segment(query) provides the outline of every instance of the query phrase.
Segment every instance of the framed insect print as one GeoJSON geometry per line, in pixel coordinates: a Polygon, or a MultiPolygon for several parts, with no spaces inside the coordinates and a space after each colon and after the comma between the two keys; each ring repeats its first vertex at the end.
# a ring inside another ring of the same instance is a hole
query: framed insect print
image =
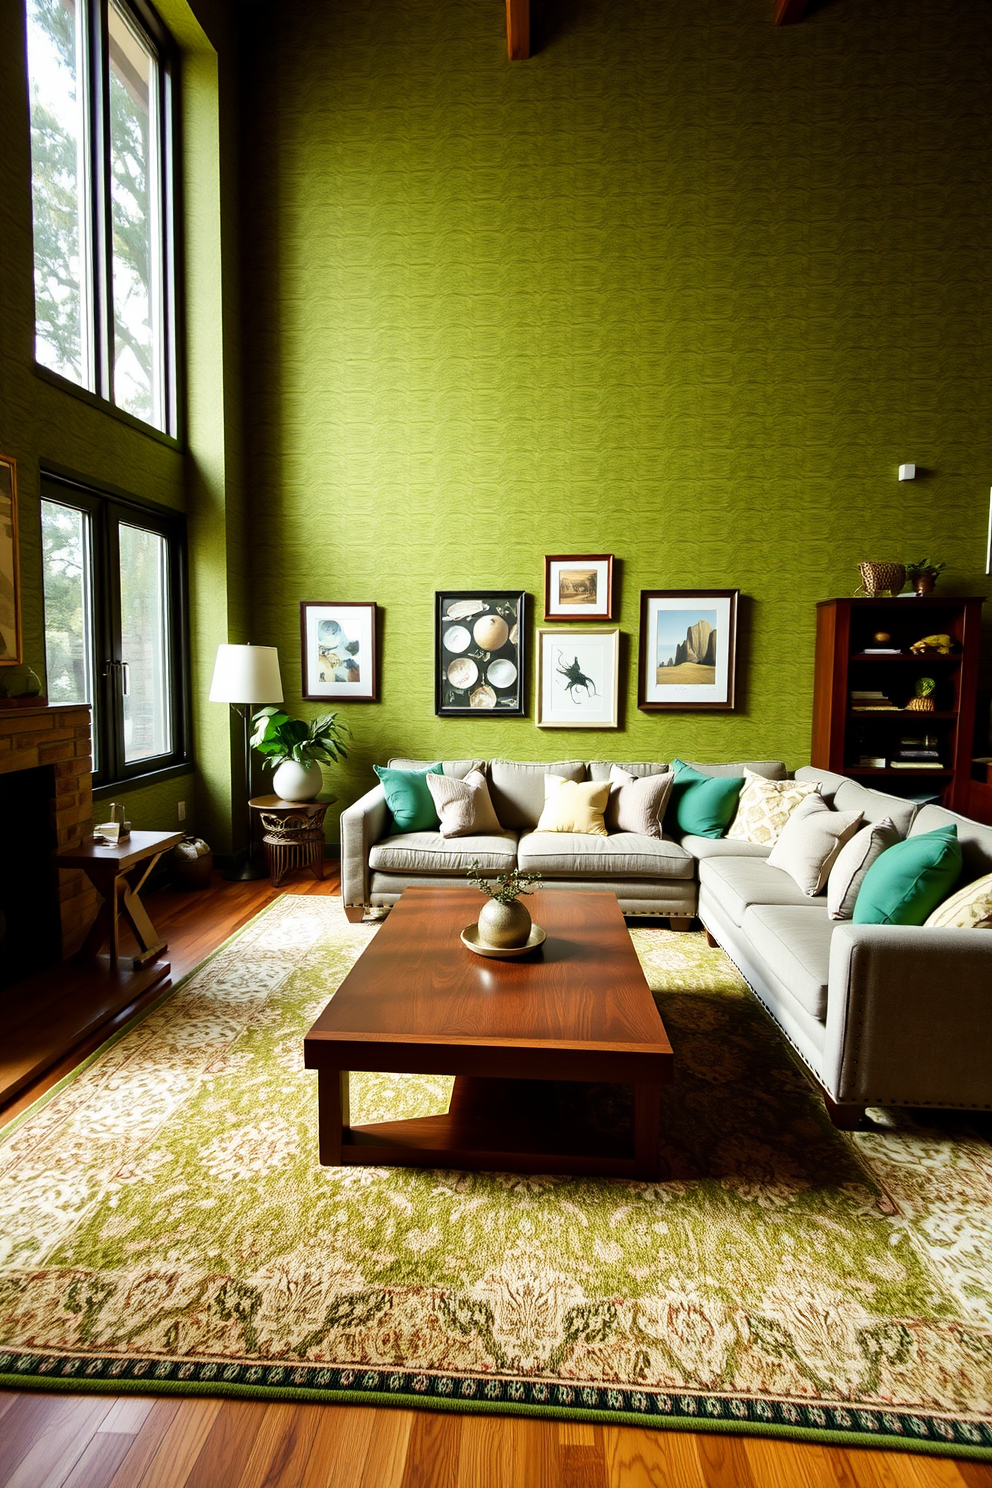
{"type": "Polygon", "coordinates": [[[438,591],[435,596],[435,711],[438,716],[524,716],[526,709],[525,645],[526,593],[497,590],[438,591]]]}
{"type": "Polygon", "coordinates": [[[739,590],[707,591],[642,591],[640,616],[638,706],[643,711],[700,710],[733,710],[735,703],[736,637],[739,590]]]}
{"type": "Polygon", "coordinates": [[[538,691],[537,726],[547,728],[618,728],[619,629],[550,630],[540,629],[538,633],[538,691]]]}
{"type": "Polygon", "coordinates": [[[613,619],[613,554],[607,555],[553,555],[545,557],[545,620],[597,621],[613,619]]]}
{"type": "Polygon", "coordinates": [[[302,695],[305,700],[320,701],[333,698],[340,701],[377,702],[376,604],[370,603],[304,601],[300,603],[302,663],[302,695]]]}

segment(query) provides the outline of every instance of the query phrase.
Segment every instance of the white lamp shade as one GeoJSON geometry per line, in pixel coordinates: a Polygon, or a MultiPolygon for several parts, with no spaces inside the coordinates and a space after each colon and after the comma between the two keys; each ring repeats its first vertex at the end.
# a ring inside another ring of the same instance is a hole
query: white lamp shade
{"type": "Polygon", "coordinates": [[[242,704],[269,704],[283,701],[283,694],[277,648],[269,646],[242,645],[222,643],[218,647],[209,697],[211,701],[242,704]]]}

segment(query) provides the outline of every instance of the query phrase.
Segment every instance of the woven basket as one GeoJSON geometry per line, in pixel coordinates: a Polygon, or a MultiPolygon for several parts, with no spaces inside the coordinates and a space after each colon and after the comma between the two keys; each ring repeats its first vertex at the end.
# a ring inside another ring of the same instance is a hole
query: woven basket
{"type": "Polygon", "coordinates": [[[904,565],[888,562],[862,562],[859,566],[863,592],[868,597],[881,597],[898,594],[905,584],[906,573],[904,565]]]}

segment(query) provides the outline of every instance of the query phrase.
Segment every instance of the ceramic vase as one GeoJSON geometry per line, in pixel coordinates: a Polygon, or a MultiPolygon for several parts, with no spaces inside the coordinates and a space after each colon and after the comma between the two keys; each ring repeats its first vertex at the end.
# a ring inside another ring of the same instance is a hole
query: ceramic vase
{"type": "Polygon", "coordinates": [[[286,760],[274,771],[273,784],[275,794],[285,801],[294,802],[305,802],[315,799],[321,790],[323,781],[320,766],[315,760],[305,766],[291,760],[286,760]]]}
{"type": "Polygon", "coordinates": [[[489,945],[506,949],[521,947],[526,944],[532,928],[531,917],[526,907],[519,899],[505,904],[489,898],[479,914],[478,923],[479,936],[489,945]]]}

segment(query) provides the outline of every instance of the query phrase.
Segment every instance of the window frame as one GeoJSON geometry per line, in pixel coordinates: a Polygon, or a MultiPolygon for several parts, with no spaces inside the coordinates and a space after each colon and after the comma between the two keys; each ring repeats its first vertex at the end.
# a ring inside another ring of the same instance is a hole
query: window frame
{"type": "Polygon", "coordinates": [[[155,142],[160,204],[157,238],[160,274],[162,428],[116,403],[114,384],[115,342],[113,283],[113,243],[110,93],[110,0],[76,0],[83,8],[83,47],[77,70],[86,130],[86,180],[80,184],[80,211],[85,224],[88,249],[82,269],[88,319],[85,331],[92,353],[91,382],[77,381],[33,358],[36,374],[148,434],[179,448],[184,437],[181,380],[179,305],[181,260],[176,172],[180,117],[178,47],[148,0],[115,0],[155,55],[157,80],[155,142]]]}
{"type": "MultiPolygon", "coordinates": [[[[188,571],[185,515],[114,489],[97,489],[64,474],[42,469],[41,499],[86,512],[90,520],[94,700],[92,708],[92,729],[101,768],[93,772],[93,793],[96,800],[113,793],[114,789],[185,774],[192,768],[189,681],[188,571]],[[120,576],[118,528],[121,521],[160,534],[167,542],[168,566],[166,629],[169,671],[168,692],[172,722],[172,749],[167,753],[127,764],[124,734],[120,576]]],[[[54,702],[53,707],[77,705],[54,702]]]]}

